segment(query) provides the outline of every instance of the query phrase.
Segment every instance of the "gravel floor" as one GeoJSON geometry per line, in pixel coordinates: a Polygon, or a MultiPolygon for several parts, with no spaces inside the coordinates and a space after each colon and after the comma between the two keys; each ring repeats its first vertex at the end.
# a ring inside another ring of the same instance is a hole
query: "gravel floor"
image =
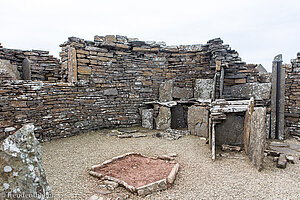
{"type": "MultiPolygon", "coordinates": [[[[197,137],[193,136],[186,136],[174,141],[169,141],[165,139],[155,138],[149,136],[154,132],[148,132],[148,137],[122,139],[110,136],[106,136],[107,130],[85,134],[67,138],[59,139],[48,142],[42,144],[43,154],[43,161],[47,176],[48,181],[52,189],[55,199],[87,199],[101,190],[101,181],[96,178],[89,175],[88,173],[91,166],[98,164],[115,156],[129,152],[138,152],[148,156],[160,155],[170,153],[178,153],[176,160],[181,166],[174,185],[167,190],[155,193],[141,199],[254,199],[300,199],[300,166],[299,157],[296,164],[288,164],[287,169],[278,169],[270,156],[265,159],[265,167],[260,173],[253,167],[244,154],[240,153],[236,154],[231,154],[225,157],[217,157],[216,161],[212,162],[210,158],[210,152],[207,145],[197,137]]],[[[117,197],[132,199],[140,199],[136,196],[119,187],[112,194],[106,195],[112,199],[118,199],[117,197]]],[[[295,143],[300,144],[295,139],[295,143]]]]}

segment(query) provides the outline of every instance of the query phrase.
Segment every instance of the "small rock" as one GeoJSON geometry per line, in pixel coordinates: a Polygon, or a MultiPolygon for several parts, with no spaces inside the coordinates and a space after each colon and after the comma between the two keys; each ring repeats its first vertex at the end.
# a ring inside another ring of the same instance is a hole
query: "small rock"
{"type": "Polygon", "coordinates": [[[87,200],[98,200],[99,199],[97,195],[94,195],[92,196],[87,200]]]}
{"type": "Polygon", "coordinates": [[[167,156],[172,157],[177,157],[177,154],[175,153],[168,153],[167,156]]]}
{"type": "Polygon", "coordinates": [[[222,147],[222,151],[240,151],[243,149],[239,146],[235,146],[223,144],[222,147]]]}
{"type": "Polygon", "coordinates": [[[287,161],[290,163],[295,164],[295,158],[292,156],[286,156],[287,161]]]}
{"type": "Polygon", "coordinates": [[[106,185],[109,190],[115,190],[119,185],[119,184],[113,181],[105,180],[103,183],[106,185]]]}
{"type": "Polygon", "coordinates": [[[273,157],[273,162],[277,162],[279,158],[280,157],[273,157]]]}
{"type": "Polygon", "coordinates": [[[17,129],[13,127],[8,127],[4,129],[5,132],[9,132],[14,131],[17,129]]]}
{"type": "Polygon", "coordinates": [[[147,135],[146,134],[136,133],[137,134],[133,134],[132,137],[135,138],[143,137],[147,137],[147,135]]]}
{"type": "Polygon", "coordinates": [[[96,191],[98,194],[107,195],[107,194],[111,194],[112,192],[110,190],[104,189],[100,189],[96,191]]]}
{"type": "Polygon", "coordinates": [[[131,134],[125,134],[123,135],[119,135],[116,137],[121,138],[132,138],[134,136],[131,134]]]}
{"type": "Polygon", "coordinates": [[[134,129],[120,129],[117,131],[125,133],[135,133],[138,131],[134,129]]]}
{"type": "Polygon", "coordinates": [[[157,156],[158,159],[170,161],[175,159],[172,157],[170,157],[166,155],[160,155],[162,156],[157,156]]]}
{"type": "Polygon", "coordinates": [[[280,168],[285,169],[287,164],[287,162],[285,154],[280,154],[279,159],[278,157],[277,167],[280,168]]]}
{"type": "Polygon", "coordinates": [[[276,151],[270,150],[265,150],[266,153],[271,156],[275,157],[279,157],[280,153],[276,151]]]}

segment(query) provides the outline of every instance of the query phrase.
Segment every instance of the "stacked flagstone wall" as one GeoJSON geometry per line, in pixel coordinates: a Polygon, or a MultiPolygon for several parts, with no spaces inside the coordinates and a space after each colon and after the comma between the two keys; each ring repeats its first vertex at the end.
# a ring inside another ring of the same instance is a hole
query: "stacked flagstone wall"
{"type": "MultiPolygon", "coordinates": [[[[230,48],[229,45],[224,45],[222,40],[218,38],[210,41],[203,45],[193,45],[167,46],[163,43],[146,42],[121,36],[95,36],[94,42],[72,37],[62,45],[61,64],[47,52],[41,51],[30,51],[12,50],[0,48],[0,57],[20,67],[22,61],[26,56],[34,63],[41,67],[41,73],[32,72],[32,74],[42,74],[44,78],[33,78],[33,81],[15,80],[1,80],[0,91],[0,138],[4,139],[25,123],[31,122],[35,123],[37,138],[44,139],[67,136],[108,127],[125,127],[141,125],[140,108],[144,106],[146,102],[159,100],[159,86],[168,80],[172,79],[176,88],[176,99],[189,99],[194,97],[193,89],[196,85],[196,79],[214,79],[217,84],[216,97],[219,98],[219,91],[222,68],[225,68],[224,85],[231,81],[230,86],[254,82],[253,75],[258,73],[255,68],[248,69],[244,62],[238,57],[238,53],[230,48]],[[242,78],[227,76],[244,72],[242,78]],[[53,69],[51,73],[46,70],[53,69]],[[232,68],[231,72],[226,72],[232,68]]],[[[230,93],[225,94],[230,97],[230,93]]]]}
{"type": "MultiPolygon", "coordinates": [[[[48,51],[36,50],[23,50],[3,48],[0,43],[0,60],[5,60],[10,61],[11,65],[16,65],[20,75],[18,79],[22,79],[23,76],[22,71],[22,63],[25,58],[27,58],[30,60],[31,68],[31,80],[35,80],[52,82],[56,82],[60,80],[62,75],[60,70],[61,68],[59,60],[51,55],[50,56],[48,51]]],[[[0,80],[15,79],[0,71],[0,80]]]]}
{"type": "Polygon", "coordinates": [[[287,134],[288,134],[300,137],[300,53],[297,53],[297,58],[292,60],[290,65],[286,65],[284,66],[286,70],[286,74],[285,87],[286,85],[285,94],[285,123],[287,134]]]}

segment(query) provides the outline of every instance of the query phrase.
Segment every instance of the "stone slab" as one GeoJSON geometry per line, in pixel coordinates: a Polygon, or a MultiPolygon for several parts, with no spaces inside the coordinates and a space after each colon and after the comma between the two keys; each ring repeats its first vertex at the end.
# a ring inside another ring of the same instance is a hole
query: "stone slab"
{"type": "Polygon", "coordinates": [[[172,101],[173,99],[173,92],[174,82],[173,80],[169,80],[165,82],[160,85],[159,92],[159,101],[161,102],[165,102],[172,101]]]}
{"type": "Polygon", "coordinates": [[[214,86],[214,80],[212,79],[196,79],[194,91],[194,97],[200,99],[211,99],[212,97],[213,90],[214,86]]]}
{"type": "Polygon", "coordinates": [[[231,89],[231,96],[235,98],[245,99],[249,99],[254,96],[255,100],[266,100],[270,99],[271,87],[271,83],[247,83],[245,84],[241,84],[232,86],[231,89]]]}
{"type": "Polygon", "coordinates": [[[167,107],[161,106],[160,107],[158,116],[156,120],[156,129],[161,130],[165,130],[171,128],[171,109],[167,107]]]}
{"type": "Polygon", "coordinates": [[[191,88],[186,88],[174,87],[173,94],[173,98],[175,99],[186,100],[192,98],[193,98],[193,89],[191,88]]]}
{"type": "Polygon", "coordinates": [[[263,167],[264,152],[266,139],[265,130],[265,126],[266,126],[265,122],[266,114],[266,108],[258,107],[259,108],[254,108],[251,118],[250,123],[250,137],[249,148],[249,152],[248,156],[250,160],[258,170],[259,171],[261,171],[263,167]]]}
{"type": "Polygon", "coordinates": [[[144,109],[141,111],[142,115],[142,127],[150,129],[153,129],[153,118],[154,110],[152,109],[144,109]]]}
{"type": "Polygon", "coordinates": [[[208,118],[209,118],[208,114],[209,114],[208,110],[204,107],[194,106],[194,105],[188,108],[188,130],[192,133],[190,134],[195,135],[203,137],[208,137],[208,118]]]}

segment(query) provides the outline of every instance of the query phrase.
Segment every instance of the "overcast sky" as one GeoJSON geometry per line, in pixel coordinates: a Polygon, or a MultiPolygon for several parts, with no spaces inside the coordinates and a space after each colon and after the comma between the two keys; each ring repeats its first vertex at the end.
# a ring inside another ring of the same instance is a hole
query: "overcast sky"
{"type": "Polygon", "coordinates": [[[149,0],[145,1],[139,0],[82,0],[78,1],[74,0],[0,0],[0,42],[5,48],[34,49],[49,50],[52,55],[58,56],[60,49],[58,45],[66,41],[69,36],[74,36],[89,40],[93,40],[94,35],[105,35],[110,34],[136,37],[141,40],[164,41],[169,45],[194,44],[205,44],[208,40],[219,37],[227,44],[239,52],[241,58],[248,63],[261,63],[269,72],[274,56],[281,53],[285,63],[289,63],[290,59],[294,59],[300,50],[300,0],[210,0],[206,1],[196,0],[149,0]]]}

